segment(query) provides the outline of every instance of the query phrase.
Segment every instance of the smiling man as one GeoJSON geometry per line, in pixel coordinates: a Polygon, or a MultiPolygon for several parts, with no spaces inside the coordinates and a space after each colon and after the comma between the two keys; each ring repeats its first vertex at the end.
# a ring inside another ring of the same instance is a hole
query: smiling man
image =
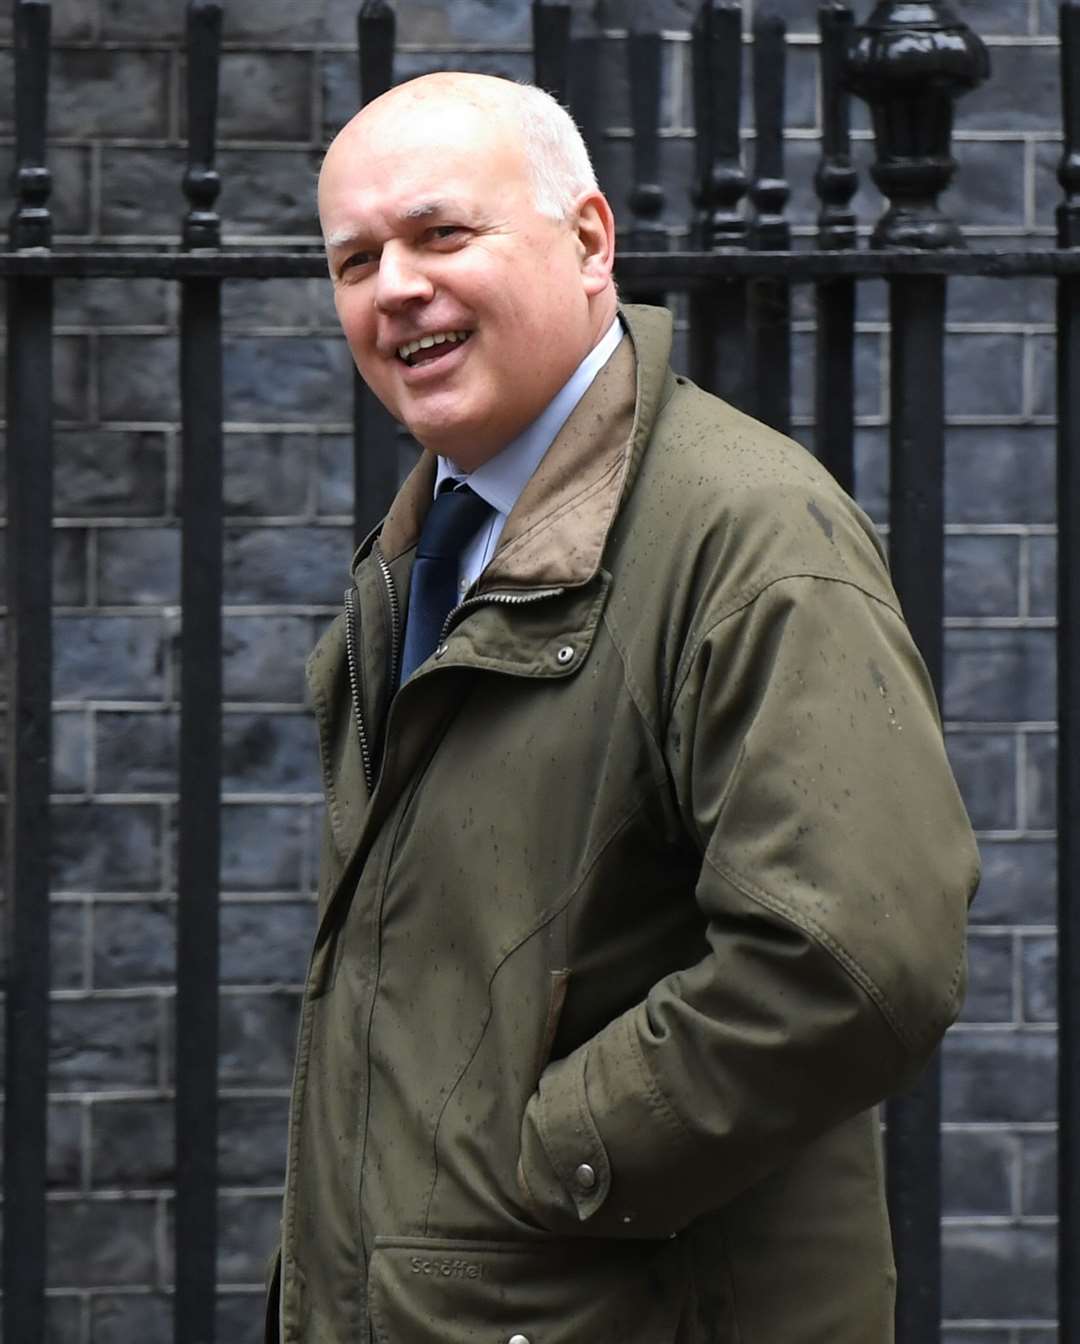
{"type": "Polygon", "coordinates": [[[892,1339],[893,1276],[875,1103],[916,1076],[959,1007],[964,981],[964,922],[978,867],[971,832],[947,764],[931,687],[903,622],[871,524],[804,450],[696,388],[668,367],[672,323],[664,310],[619,306],[612,278],[614,223],[573,122],[545,93],[488,77],[440,73],[394,88],[346,125],[325,156],[318,197],[338,316],[361,376],[425,449],[380,526],[356,553],[344,611],[309,661],[327,799],[317,934],[307,981],[292,1102],[282,1244],[268,1310],[268,1339],[304,1344],[878,1344],[892,1339]]]}

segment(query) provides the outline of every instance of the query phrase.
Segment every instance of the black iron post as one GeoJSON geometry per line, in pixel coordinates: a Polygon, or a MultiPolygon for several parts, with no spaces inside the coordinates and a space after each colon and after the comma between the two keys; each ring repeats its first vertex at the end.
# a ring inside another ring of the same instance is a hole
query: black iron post
{"type": "MultiPolygon", "coordinates": [[[[182,467],[181,631],[176,1030],[176,1177],[174,1337],[177,1344],[214,1344],[217,1230],[217,1121],[222,657],[223,409],[221,279],[211,277],[181,282],[180,366],[182,467]]],[[[182,185],[190,207],[183,224],[184,250],[218,249],[221,223],[214,207],[221,186],[214,165],[222,11],[220,0],[189,0],[187,15],[188,166],[182,185]]]]}
{"type": "MultiPolygon", "coordinates": [[[[1072,977],[1080,966],[1080,919],[1076,916],[1080,889],[1080,847],[1071,828],[1080,810],[1080,602],[1080,388],[1080,276],[1057,281],[1057,349],[1057,534],[1058,795],[1057,808],[1058,886],[1058,1325],[1061,1344],[1080,1344],[1080,1077],[1080,991],[1072,977]]],[[[1061,64],[1064,144],[1058,174],[1065,195],[1057,210],[1058,247],[1080,250],[1080,86],[1077,75],[1080,58],[1080,4],[1067,0],[1060,7],[1061,64]]]]}
{"type": "MultiPolygon", "coordinates": [[[[954,99],[989,73],[985,46],[943,3],[883,0],[855,33],[847,71],[850,88],[871,105],[877,150],[872,177],[891,202],[871,237],[873,247],[935,249],[962,245],[959,227],[938,209],[937,198],[955,171],[950,146],[954,99]]],[[[940,699],[944,640],[944,339],[946,283],[942,276],[890,280],[890,554],[894,582],[908,621],[940,699]]],[[[940,1338],[941,1286],[940,1061],[935,1057],[914,1089],[888,1104],[886,1140],[890,1210],[898,1271],[897,1344],[928,1344],[940,1338]]]]}
{"type": "Polygon", "coordinates": [[[533,0],[531,11],[533,40],[534,82],[546,91],[565,107],[569,106],[570,64],[571,6],[567,0],[533,0]]]}
{"type": "MultiPolygon", "coordinates": [[[[6,1031],[3,1244],[3,1338],[23,1344],[43,1344],[45,1336],[46,1161],[50,957],[49,883],[52,662],[51,615],[52,561],[52,373],[53,279],[14,277],[7,281],[7,336],[8,492],[7,575],[9,614],[6,858],[5,886],[7,893],[3,961],[6,1031]]],[[[10,223],[11,250],[46,249],[51,245],[50,175],[45,163],[50,7],[44,0],[19,0],[14,9],[16,154],[15,206],[10,223]]]]}
{"type": "MultiPolygon", "coordinates": [[[[790,193],[784,174],[784,116],[786,53],[786,31],[783,19],[763,13],[755,17],[753,29],[753,92],[755,127],[753,175],[749,195],[754,212],[748,240],[754,249],[785,251],[791,246],[790,227],[783,213],[790,193]]],[[[753,408],[757,417],[785,434],[790,432],[791,378],[790,282],[784,277],[754,280],[749,289],[748,326],[751,355],[753,408]]]]}
{"type": "MultiPolygon", "coordinates": [[[[815,377],[815,453],[844,489],[854,494],[854,360],[855,282],[849,277],[840,277],[815,285],[816,327],[815,377]]],[[[848,92],[841,81],[853,23],[852,10],[841,2],[823,4],[819,11],[822,124],[822,155],[815,174],[815,187],[820,203],[817,243],[821,250],[853,249],[856,245],[855,216],[849,205],[857,187],[857,178],[850,156],[850,108],[848,92]]]]}
{"type": "Polygon", "coordinates": [[[662,41],[651,5],[635,0],[631,12],[631,23],[627,41],[627,48],[631,120],[633,132],[633,184],[627,198],[633,218],[626,244],[630,250],[650,252],[667,251],[667,236],[660,218],[664,203],[664,192],[660,182],[660,140],[659,136],[662,41]]]}
{"type": "MultiPolygon", "coordinates": [[[[355,370],[353,380],[354,540],[358,545],[383,516],[397,488],[397,423],[355,370]]],[[[387,0],[364,0],[358,15],[358,69],[360,106],[364,106],[392,88],[396,26],[394,10],[387,0]]]]}
{"type": "MultiPolygon", "coordinates": [[[[693,84],[696,144],[696,230],[698,247],[715,252],[745,247],[748,232],[739,206],[747,190],[747,177],[742,165],[740,126],[742,58],[742,7],[738,0],[703,0],[694,22],[692,36],[693,84]]],[[[689,301],[691,375],[697,383],[739,406],[748,405],[748,364],[746,346],[746,281],[724,279],[695,290],[689,301]]]]}

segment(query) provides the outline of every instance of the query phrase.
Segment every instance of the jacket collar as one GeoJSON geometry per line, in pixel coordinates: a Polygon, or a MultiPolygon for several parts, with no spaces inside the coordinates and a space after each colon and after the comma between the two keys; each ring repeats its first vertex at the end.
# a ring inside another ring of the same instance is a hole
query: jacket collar
{"type": "MultiPolygon", "coordinates": [[[[620,310],[628,334],[588,389],[546,453],[510,515],[494,556],[481,578],[478,591],[556,586],[567,588],[585,585],[599,569],[605,541],[623,496],[630,488],[658,411],[674,387],[668,364],[671,342],[671,317],[665,309],[631,305],[620,310]]],[[[432,497],[436,467],[435,457],[425,451],[402,486],[377,534],[384,555],[390,563],[414,547],[432,497]]],[[[373,533],[359,549],[353,566],[368,553],[377,533],[373,533]]]]}

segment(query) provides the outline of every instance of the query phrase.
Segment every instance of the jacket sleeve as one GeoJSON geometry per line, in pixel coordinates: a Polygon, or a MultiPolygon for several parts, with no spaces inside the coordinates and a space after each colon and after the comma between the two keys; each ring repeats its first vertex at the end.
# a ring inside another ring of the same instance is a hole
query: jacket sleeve
{"type": "Polygon", "coordinates": [[[552,1230],[580,1235],[653,1237],[671,1234],[763,1177],[821,1133],[907,1084],[925,1062],[963,1000],[965,911],[979,875],[976,846],[946,758],[932,689],[903,621],[890,602],[846,581],[801,575],[777,579],[736,610],[721,614],[691,640],[680,666],[663,748],[679,810],[703,857],[696,891],[710,951],[699,963],[661,979],[643,1000],[544,1073],[523,1117],[519,1178],[539,1222],[552,1230]]]}

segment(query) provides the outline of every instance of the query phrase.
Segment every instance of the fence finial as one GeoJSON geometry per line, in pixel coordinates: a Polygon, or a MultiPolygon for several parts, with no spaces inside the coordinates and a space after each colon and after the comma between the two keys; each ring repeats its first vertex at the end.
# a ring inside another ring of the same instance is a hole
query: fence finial
{"type": "Polygon", "coordinates": [[[394,10],[387,0],[364,0],[357,15],[359,73],[359,102],[364,106],[390,89],[393,84],[393,76],[396,21],[394,10]]]}
{"type": "Polygon", "coordinates": [[[15,43],[17,54],[15,79],[16,165],[13,180],[16,202],[10,220],[10,242],[13,250],[51,246],[52,220],[47,203],[51,190],[51,174],[46,165],[46,125],[50,22],[51,12],[48,0],[18,0],[14,12],[15,43]]]}
{"type": "Polygon", "coordinates": [[[660,90],[663,43],[657,22],[648,5],[636,0],[631,9],[627,49],[633,144],[634,181],[627,200],[633,217],[629,242],[631,248],[644,251],[667,250],[666,232],[660,218],[663,209],[665,193],[660,182],[659,153],[660,90]]]}
{"type": "Polygon", "coordinates": [[[850,95],[842,80],[845,59],[853,25],[853,13],[847,5],[833,0],[819,8],[822,103],[822,154],[815,173],[814,185],[821,204],[818,216],[818,246],[827,249],[853,247],[856,243],[855,216],[849,205],[857,187],[857,175],[850,158],[850,95]]]}
{"type": "Polygon", "coordinates": [[[1061,79],[1064,144],[1058,171],[1058,179],[1063,189],[1064,198],[1057,208],[1057,243],[1060,248],[1080,246],[1080,80],[1077,76],[1077,62],[1080,58],[1080,5],[1066,1],[1060,6],[1059,25],[1061,52],[1061,79]]]}
{"type": "Polygon", "coordinates": [[[738,0],[703,0],[692,29],[693,86],[697,153],[697,225],[701,246],[707,249],[744,244],[747,227],[738,208],[747,190],[747,177],[741,162],[740,117],[742,54],[742,8],[738,0]]]}
{"type": "Polygon", "coordinates": [[[963,246],[959,226],[940,211],[936,199],[950,181],[956,166],[950,152],[954,100],[986,79],[990,71],[986,46],[943,0],[880,0],[864,25],[857,26],[847,68],[848,87],[871,106],[877,153],[870,175],[891,203],[870,238],[873,247],[906,247],[926,249],[963,246]]]}
{"type": "Polygon", "coordinates": [[[534,0],[531,7],[534,62],[534,82],[565,107],[569,106],[570,51],[572,9],[567,0],[534,0]]]}
{"type": "Polygon", "coordinates": [[[784,175],[784,144],[783,140],[786,58],[786,27],[782,18],[765,13],[756,16],[754,22],[753,74],[752,78],[755,124],[753,178],[749,193],[754,212],[751,234],[752,245],[760,249],[786,250],[790,245],[790,229],[783,212],[791,193],[784,175]]]}
{"type": "Polygon", "coordinates": [[[217,248],[220,244],[220,218],[213,207],[220,190],[220,178],[214,167],[217,116],[222,13],[221,0],[189,0],[187,15],[188,166],[183,179],[183,191],[189,202],[189,210],[183,224],[183,243],[185,248],[217,248]]]}

